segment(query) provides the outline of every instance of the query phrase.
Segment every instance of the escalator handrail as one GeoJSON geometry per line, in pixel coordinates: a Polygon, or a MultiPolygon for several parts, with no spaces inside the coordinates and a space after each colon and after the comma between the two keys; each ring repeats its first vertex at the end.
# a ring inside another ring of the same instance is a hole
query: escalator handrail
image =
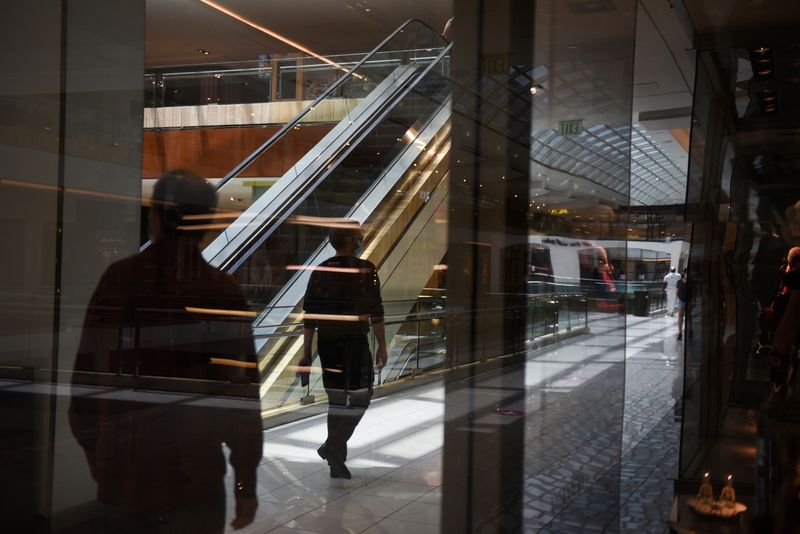
{"type": "MultiPolygon", "coordinates": [[[[436,35],[440,34],[430,26],[421,20],[412,18],[402,24],[390,34],[343,76],[338,79],[327,89],[290,121],[286,123],[266,141],[237,165],[216,184],[217,191],[249,165],[264,152],[272,146],[288,132],[298,125],[302,118],[306,115],[341,86],[360,68],[385,46],[392,39],[404,31],[406,27],[413,23],[417,23],[431,30],[436,35]]],[[[443,46],[450,44],[442,37],[443,46]]]]}
{"type": "MultiPolygon", "coordinates": [[[[249,239],[218,266],[222,271],[231,272],[239,267],[244,258],[249,257],[261,244],[263,240],[255,239],[249,239]]],[[[420,80],[424,78],[427,74],[447,56],[452,47],[452,43],[447,43],[437,57],[417,76],[413,79],[388,102],[396,102],[400,100],[412,90],[420,80]]],[[[323,172],[321,178],[307,180],[312,187],[316,187],[320,181],[329,176],[347,155],[358,146],[360,139],[352,143],[350,147],[340,159],[332,167],[327,167],[322,171],[318,170],[314,172],[315,177],[319,172],[323,172]]],[[[273,219],[282,222],[284,215],[283,211],[274,214],[264,223],[264,227],[270,226],[274,223],[273,219]]],[[[385,104],[378,113],[380,121],[388,111],[385,104]]],[[[386,166],[391,167],[397,158],[386,166]]],[[[370,123],[369,128],[375,125],[370,123]]],[[[258,234],[264,234],[260,230],[258,234]]],[[[282,210],[286,211],[285,205],[282,210]]],[[[279,292],[276,297],[282,293],[279,292]]]]}
{"type": "MultiPolygon", "coordinates": [[[[428,73],[446,57],[452,47],[452,43],[448,43],[434,61],[427,65],[423,71],[403,89],[399,93],[394,102],[401,100],[414,88],[419,81],[425,78],[428,73]]],[[[262,241],[256,240],[243,245],[238,253],[236,260],[229,260],[225,266],[219,266],[229,273],[240,266],[242,258],[249,257],[260,245],[262,241]]],[[[279,299],[285,294],[287,287],[293,283],[294,278],[290,278],[282,288],[272,297],[270,304],[279,299]]],[[[344,158],[340,158],[332,168],[325,168],[323,176],[320,181],[324,179],[331,174],[344,158]]],[[[329,240],[325,239],[309,257],[313,258],[323,250],[329,240]]],[[[365,196],[369,194],[374,184],[356,201],[356,205],[360,204],[365,196]]],[[[386,168],[390,168],[397,162],[401,155],[400,153],[388,164],[386,168]]],[[[350,147],[344,157],[346,157],[358,144],[361,140],[358,140],[350,147]]],[[[253,323],[258,324],[262,321],[263,311],[253,323]]],[[[384,115],[379,117],[378,122],[385,116],[386,111],[383,111],[384,115]]],[[[309,260],[305,260],[303,265],[307,265],[309,260]]],[[[266,306],[265,311],[271,308],[271,306],[266,306]]],[[[285,215],[280,214],[281,221],[285,215]]]]}

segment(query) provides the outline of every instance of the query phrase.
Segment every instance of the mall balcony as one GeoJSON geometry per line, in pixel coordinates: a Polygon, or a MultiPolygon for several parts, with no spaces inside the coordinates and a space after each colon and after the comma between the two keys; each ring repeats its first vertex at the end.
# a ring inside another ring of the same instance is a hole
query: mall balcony
{"type": "Polygon", "coordinates": [[[800,298],[800,187],[797,183],[800,109],[800,5],[778,0],[603,0],[334,2],[66,0],[8,5],[3,23],[0,197],[4,259],[0,264],[0,531],[25,533],[588,532],[795,532],[799,528],[800,398],[797,380],[800,298]]]}

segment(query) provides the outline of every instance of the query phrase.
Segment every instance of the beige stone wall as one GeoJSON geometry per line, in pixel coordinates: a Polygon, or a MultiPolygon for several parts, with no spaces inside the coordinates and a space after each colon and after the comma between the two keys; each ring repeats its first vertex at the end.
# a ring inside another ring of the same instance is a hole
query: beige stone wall
{"type": "MultiPolygon", "coordinates": [[[[309,100],[303,101],[275,102],[264,103],[190,106],[182,106],[158,108],[145,108],[144,113],[144,129],[165,128],[190,128],[214,126],[234,126],[276,124],[285,124],[313,102],[309,100]]],[[[363,99],[341,99],[325,100],[301,120],[305,123],[326,122],[339,122],[347,113],[355,108],[363,99]]]]}

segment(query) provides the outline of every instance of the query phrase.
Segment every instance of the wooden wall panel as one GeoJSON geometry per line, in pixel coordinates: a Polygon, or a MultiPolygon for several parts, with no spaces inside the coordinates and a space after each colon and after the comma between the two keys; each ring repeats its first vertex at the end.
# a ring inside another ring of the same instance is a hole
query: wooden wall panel
{"type": "MultiPolygon", "coordinates": [[[[157,178],[169,169],[187,169],[207,178],[219,178],[223,176],[277,131],[278,127],[204,128],[181,130],[149,130],[144,132],[143,145],[143,178],[157,178]]],[[[264,154],[241,175],[247,177],[273,177],[282,175],[332,128],[333,124],[300,125],[284,136],[268,153],[264,154]]]]}

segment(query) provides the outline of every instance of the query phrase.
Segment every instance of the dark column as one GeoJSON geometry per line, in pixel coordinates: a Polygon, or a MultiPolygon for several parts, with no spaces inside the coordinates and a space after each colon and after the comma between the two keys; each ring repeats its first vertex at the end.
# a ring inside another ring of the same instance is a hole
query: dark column
{"type": "Polygon", "coordinates": [[[534,2],[503,0],[495,2],[470,1],[456,3],[453,63],[454,92],[448,266],[448,356],[455,369],[447,378],[445,409],[445,430],[442,532],[513,532],[522,528],[522,484],[524,449],[524,358],[528,221],[527,217],[531,105],[529,72],[532,68],[534,2]]]}
{"type": "Polygon", "coordinates": [[[71,370],[86,303],[106,265],[137,250],[140,206],[145,0],[35,1],[5,5],[2,29],[6,44],[0,54],[0,154],[4,163],[0,183],[0,233],[5,253],[0,272],[0,362],[3,376],[46,383],[34,394],[3,390],[0,406],[1,435],[14,437],[0,444],[5,458],[15,467],[2,465],[4,495],[13,498],[0,519],[0,531],[56,531],[72,528],[86,520],[87,505],[95,500],[95,485],[66,421],[67,396],[58,397],[52,382],[69,380],[59,370],[71,370]]]}

